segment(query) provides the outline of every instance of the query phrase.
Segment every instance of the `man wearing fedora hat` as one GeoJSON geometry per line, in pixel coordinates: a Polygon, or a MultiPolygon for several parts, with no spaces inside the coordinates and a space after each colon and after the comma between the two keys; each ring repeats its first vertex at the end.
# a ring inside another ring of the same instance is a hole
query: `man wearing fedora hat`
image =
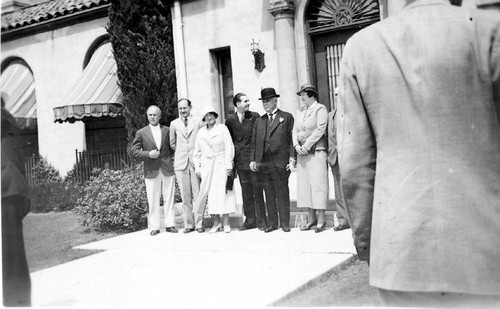
{"type": "Polygon", "coordinates": [[[290,203],[288,181],[290,173],[290,167],[295,165],[295,153],[292,141],[292,131],[294,120],[292,115],[277,108],[277,98],[279,97],[274,88],[265,88],[261,90],[261,98],[266,114],[257,119],[254,126],[252,136],[252,144],[250,156],[250,168],[253,172],[257,172],[257,180],[263,185],[266,197],[266,205],[268,225],[264,230],[266,233],[276,230],[281,227],[285,233],[290,231],[290,203]]]}

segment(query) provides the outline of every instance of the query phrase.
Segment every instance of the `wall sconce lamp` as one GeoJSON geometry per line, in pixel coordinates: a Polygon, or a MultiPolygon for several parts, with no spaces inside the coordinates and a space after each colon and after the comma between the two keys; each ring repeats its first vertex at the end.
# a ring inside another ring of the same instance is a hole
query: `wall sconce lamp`
{"type": "Polygon", "coordinates": [[[262,72],[265,67],[264,56],[264,55],[259,48],[259,43],[254,41],[254,39],[252,39],[251,47],[251,51],[254,57],[255,63],[255,69],[260,72],[262,72]]]}

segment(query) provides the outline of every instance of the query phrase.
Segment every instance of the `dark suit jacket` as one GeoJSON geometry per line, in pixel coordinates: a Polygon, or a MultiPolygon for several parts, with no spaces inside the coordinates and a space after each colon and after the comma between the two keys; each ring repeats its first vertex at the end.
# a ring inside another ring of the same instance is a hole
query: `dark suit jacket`
{"type": "Polygon", "coordinates": [[[229,131],[234,144],[235,152],[234,162],[237,170],[249,170],[251,144],[252,140],[252,133],[254,124],[256,120],[260,117],[258,113],[249,111],[245,113],[242,124],[238,119],[237,114],[230,115],[227,119],[225,123],[229,131]]]}
{"type": "Polygon", "coordinates": [[[145,178],[153,178],[157,176],[161,167],[162,173],[166,176],[170,176],[174,174],[173,161],[173,156],[174,152],[171,148],[169,140],[169,127],[160,125],[162,136],[160,155],[157,159],[151,159],[149,156],[149,151],[157,149],[157,147],[149,125],[137,131],[132,145],[131,152],[133,158],[144,161],[144,172],[145,178]]]}
{"type": "Polygon", "coordinates": [[[292,131],[294,122],[294,118],[291,114],[278,109],[274,120],[270,130],[271,130],[269,140],[266,140],[268,121],[268,115],[266,114],[257,119],[254,126],[252,136],[252,145],[250,153],[250,157],[251,161],[255,161],[258,165],[261,163],[264,153],[267,147],[270,161],[279,169],[285,169],[288,163],[290,158],[295,158],[295,151],[293,147],[292,136],[292,131]]]}

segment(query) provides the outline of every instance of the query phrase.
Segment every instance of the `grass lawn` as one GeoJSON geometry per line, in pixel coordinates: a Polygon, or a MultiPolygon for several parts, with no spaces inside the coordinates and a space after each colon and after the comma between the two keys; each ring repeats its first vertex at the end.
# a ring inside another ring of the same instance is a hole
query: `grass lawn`
{"type": "Polygon", "coordinates": [[[91,250],[71,249],[75,246],[115,236],[118,234],[114,233],[98,233],[92,229],[80,226],[78,222],[78,216],[69,210],[68,212],[50,213],[39,214],[31,213],[23,220],[23,225],[25,244],[28,263],[31,272],[54,266],[98,252],[97,250],[91,250]]]}
{"type": "Polygon", "coordinates": [[[376,289],[368,285],[369,273],[367,263],[357,259],[338,270],[324,275],[309,285],[305,286],[273,304],[273,306],[296,307],[321,307],[328,306],[353,307],[380,306],[378,293],[376,289]]]}

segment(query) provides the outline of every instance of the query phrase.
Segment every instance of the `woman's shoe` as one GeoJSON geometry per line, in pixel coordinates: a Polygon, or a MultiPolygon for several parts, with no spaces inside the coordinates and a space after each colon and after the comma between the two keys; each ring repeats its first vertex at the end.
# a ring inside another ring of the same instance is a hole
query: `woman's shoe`
{"type": "Polygon", "coordinates": [[[225,225],[224,228],[224,232],[226,233],[230,233],[231,231],[231,227],[229,225],[225,225]]]}
{"type": "Polygon", "coordinates": [[[217,223],[219,224],[213,226],[209,231],[208,233],[211,234],[215,233],[219,231],[220,231],[221,227],[222,227],[221,223],[217,223]]]}
{"type": "Polygon", "coordinates": [[[314,226],[317,224],[317,219],[315,219],[315,220],[305,226],[301,227],[300,229],[301,231],[305,231],[309,230],[314,226]]]}
{"type": "Polygon", "coordinates": [[[325,224],[324,222],[322,226],[317,226],[315,229],[315,233],[319,233],[325,230],[326,226],[326,222],[325,224]]]}

